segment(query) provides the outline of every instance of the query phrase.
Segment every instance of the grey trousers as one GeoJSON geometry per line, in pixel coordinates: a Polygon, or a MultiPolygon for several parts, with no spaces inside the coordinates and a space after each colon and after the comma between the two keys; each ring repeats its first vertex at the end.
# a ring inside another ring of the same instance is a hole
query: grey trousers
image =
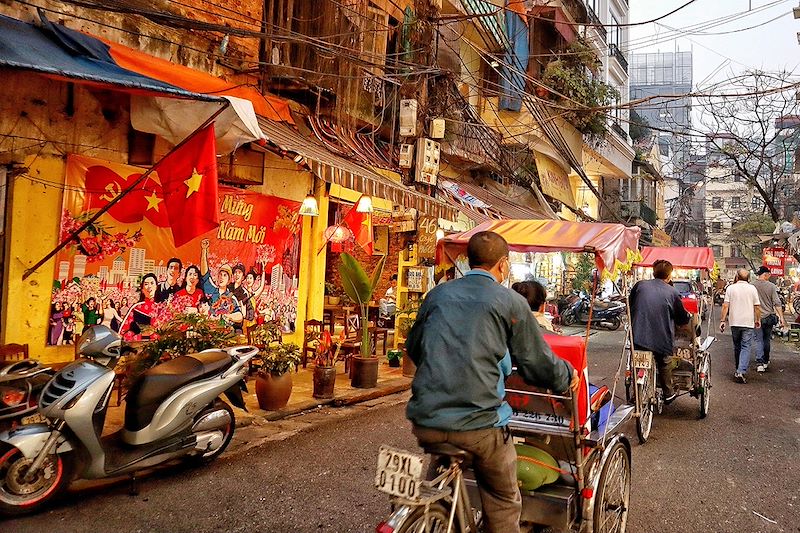
{"type": "Polygon", "coordinates": [[[417,426],[413,426],[413,432],[422,447],[426,444],[447,443],[469,452],[475,456],[473,466],[480,493],[486,533],[520,533],[519,523],[522,504],[516,476],[516,452],[512,441],[503,428],[495,428],[458,432],[449,432],[417,426]]]}

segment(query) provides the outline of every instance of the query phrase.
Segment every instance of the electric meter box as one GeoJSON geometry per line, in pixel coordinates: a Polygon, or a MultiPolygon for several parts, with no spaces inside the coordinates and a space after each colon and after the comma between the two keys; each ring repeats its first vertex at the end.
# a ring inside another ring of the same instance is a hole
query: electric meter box
{"type": "Polygon", "coordinates": [[[416,154],[415,177],[416,181],[432,185],[436,185],[437,181],[437,176],[439,171],[440,143],[426,138],[421,138],[417,140],[416,154]]]}
{"type": "Polygon", "coordinates": [[[399,166],[402,168],[412,168],[414,149],[414,144],[400,144],[399,166]]]}
{"type": "Polygon", "coordinates": [[[400,131],[401,136],[417,136],[417,114],[418,102],[414,99],[404,99],[400,101],[400,115],[399,119],[400,131]]]}
{"type": "Polygon", "coordinates": [[[430,130],[430,134],[431,138],[436,139],[440,139],[444,138],[445,134],[445,119],[441,118],[436,118],[431,121],[430,130]]]}

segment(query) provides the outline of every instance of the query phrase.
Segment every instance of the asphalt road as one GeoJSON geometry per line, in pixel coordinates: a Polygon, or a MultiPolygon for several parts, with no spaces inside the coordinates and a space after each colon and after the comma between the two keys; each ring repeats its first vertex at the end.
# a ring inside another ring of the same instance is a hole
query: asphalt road
{"type": "MultiPolygon", "coordinates": [[[[388,511],[388,499],[372,488],[377,449],[381,443],[417,449],[401,406],[379,402],[345,411],[307,415],[312,422],[327,421],[306,432],[227,454],[207,469],[169,468],[141,482],[139,496],[129,496],[126,483],[71,492],[66,500],[49,512],[0,524],[2,533],[83,532],[327,532],[369,532],[388,511]]],[[[734,384],[730,337],[726,333],[712,349],[714,382],[709,418],[698,421],[698,401],[683,396],[656,417],[649,442],[638,446],[633,425],[623,428],[633,441],[633,487],[628,532],[711,533],[800,532],[800,467],[797,460],[800,444],[800,356],[783,344],[776,347],[770,372],[760,377],[753,374],[748,385],[734,384]]],[[[617,368],[622,333],[595,333],[590,343],[590,374],[595,382],[609,382],[617,368]]]]}

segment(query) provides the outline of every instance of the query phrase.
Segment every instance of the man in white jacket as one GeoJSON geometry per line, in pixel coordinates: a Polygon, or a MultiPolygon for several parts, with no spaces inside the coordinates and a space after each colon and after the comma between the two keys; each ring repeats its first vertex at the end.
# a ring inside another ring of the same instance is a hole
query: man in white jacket
{"type": "Polygon", "coordinates": [[[746,384],[746,376],[750,360],[750,353],[754,338],[755,329],[760,327],[761,314],[759,297],[756,288],[748,282],[750,275],[749,271],[745,269],[738,269],[736,282],[729,286],[726,290],[720,318],[720,331],[724,331],[726,318],[728,319],[733,340],[736,369],[734,376],[735,381],[746,384]]]}

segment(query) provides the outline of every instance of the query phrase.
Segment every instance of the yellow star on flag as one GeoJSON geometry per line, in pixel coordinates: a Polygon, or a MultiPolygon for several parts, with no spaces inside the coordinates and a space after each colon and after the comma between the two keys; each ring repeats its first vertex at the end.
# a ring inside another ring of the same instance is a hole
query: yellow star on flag
{"type": "Polygon", "coordinates": [[[164,200],[158,197],[155,192],[152,192],[150,196],[146,196],[145,198],[148,204],[146,211],[152,209],[159,213],[159,204],[164,200]]]}
{"type": "Polygon", "coordinates": [[[188,179],[184,181],[187,187],[186,199],[188,198],[194,193],[198,192],[202,184],[203,174],[198,173],[197,169],[195,167],[193,170],[192,176],[188,179]]]}

